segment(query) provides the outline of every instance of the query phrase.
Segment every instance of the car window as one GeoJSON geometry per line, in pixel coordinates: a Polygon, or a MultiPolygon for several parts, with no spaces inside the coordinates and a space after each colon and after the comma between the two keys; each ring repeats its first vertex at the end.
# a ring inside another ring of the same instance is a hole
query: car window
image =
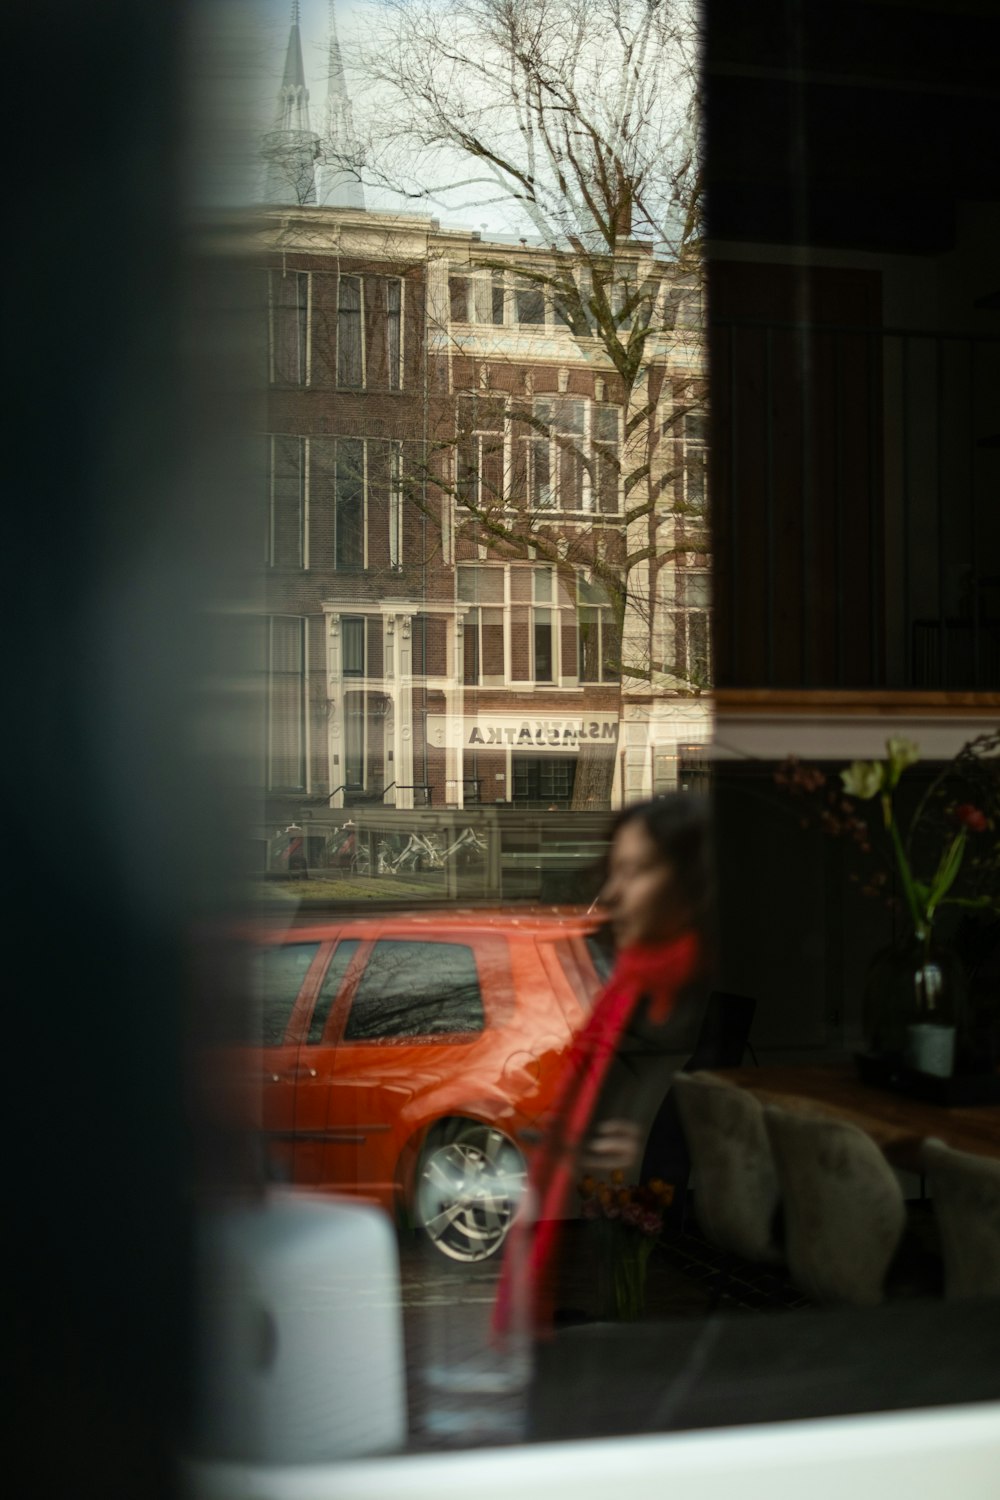
{"type": "Polygon", "coordinates": [[[376,943],[359,984],[344,1033],[346,1040],[428,1036],[436,1034],[478,1032],[484,1028],[483,1002],[473,950],[467,945],[424,941],[383,940],[376,943]]]}
{"type": "Polygon", "coordinates": [[[252,1000],[253,1034],[245,1040],[265,1046],[278,1046],[283,1043],[294,1007],[304,979],[318,951],[319,943],[281,944],[255,951],[251,960],[250,989],[252,1000]]]}
{"type": "Polygon", "coordinates": [[[310,1023],[307,1044],[314,1045],[321,1042],[332,1003],[338,993],[351,960],[360,946],[360,941],[353,939],[340,942],[328,966],[316,1003],[310,1023]]]}
{"type": "Polygon", "coordinates": [[[613,945],[606,931],[603,929],[595,933],[588,934],[585,941],[596,971],[603,984],[609,980],[614,965],[615,954],[613,945]]]}

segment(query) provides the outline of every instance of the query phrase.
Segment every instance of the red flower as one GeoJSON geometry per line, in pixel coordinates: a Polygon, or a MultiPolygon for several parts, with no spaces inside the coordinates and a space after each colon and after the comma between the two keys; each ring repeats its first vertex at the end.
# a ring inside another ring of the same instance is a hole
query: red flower
{"type": "Polygon", "coordinates": [[[983,832],[987,826],[987,818],[982,810],[969,803],[965,803],[958,806],[955,811],[956,819],[966,827],[973,832],[983,832]]]}

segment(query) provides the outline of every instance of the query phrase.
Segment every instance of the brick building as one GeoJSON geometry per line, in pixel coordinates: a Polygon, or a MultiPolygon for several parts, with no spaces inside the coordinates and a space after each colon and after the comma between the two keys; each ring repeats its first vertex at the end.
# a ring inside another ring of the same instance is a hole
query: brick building
{"type": "MultiPolygon", "coordinates": [[[[491,243],[422,218],[305,206],[262,215],[268,310],[266,561],[268,708],[265,785],[275,797],[323,796],[333,808],[371,799],[400,807],[480,803],[605,808],[671,784],[678,744],[706,739],[709,666],[701,358],[698,319],[647,360],[637,454],[619,379],[598,342],[576,337],[541,281],[539,253],[526,246],[491,243]],[[633,520],[636,472],[656,503],[633,520]],[[641,557],[616,601],[628,551],[641,557]],[[660,551],[653,562],[640,556],[650,538],[660,551]]],[[[676,293],[665,266],[662,296],[676,293]]]]}
{"type": "Polygon", "coordinates": [[[679,747],[708,740],[710,675],[703,338],[700,293],[639,241],[622,240],[602,293],[586,256],[441,226],[433,218],[366,211],[360,185],[341,169],[352,126],[336,39],[332,31],[325,136],[311,136],[297,18],[294,14],[274,129],[265,141],[267,207],[260,214],[255,252],[266,271],[265,607],[256,624],[267,702],[259,757],[271,823],[294,817],[300,805],[465,808],[475,805],[603,811],[676,784],[679,747]],[[595,295],[605,295],[611,325],[627,343],[633,319],[644,318],[638,366],[629,373],[578,315],[595,295]]]}

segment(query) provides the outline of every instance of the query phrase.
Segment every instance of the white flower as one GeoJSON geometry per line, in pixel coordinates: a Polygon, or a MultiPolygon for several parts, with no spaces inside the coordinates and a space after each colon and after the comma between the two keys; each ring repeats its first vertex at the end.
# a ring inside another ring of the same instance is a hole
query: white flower
{"type": "Polygon", "coordinates": [[[900,737],[887,739],[886,746],[889,758],[888,769],[888,781],[890,787],[894,787],[905,769],[916,762],[919,758],[919,748],[917,744],[907,739],[900,737]]]}
{"type": "Polygon", "coordinates": [[[849,768],[841,772],[841,779],[845,792],[864,800],[874,797],[882,788],[884,779],[884,767],[880,761],[855,761],[849,768]]]}

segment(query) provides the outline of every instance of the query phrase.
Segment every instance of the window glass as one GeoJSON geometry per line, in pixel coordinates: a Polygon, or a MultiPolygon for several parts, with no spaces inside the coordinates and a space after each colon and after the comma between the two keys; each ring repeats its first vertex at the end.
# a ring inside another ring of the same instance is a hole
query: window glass
{"type": "Polygon", "coordinates": [[[534,679],[539,682],[551,682],[553,678],[553,645],[552,612],[549,608],[535,608],[533,614],[534,679]]]}
{"type": "Polygon", "coordinates": [[[250,989],[258,1036],[246,1038],[258,1042],[267,1047],[279,1046],[284,1042],[292,1013],[306,975],[319,949],[319,943],[313,942],[297,944],[292,943],[254,951],[251,958],[250,989]]]}
{"type": "Polygon", "coordinates": [[[350,962],[360,947],[359,940],[347,939],[339,942],[326,971],[312,1015],[306,1045],[315,1045],[321,1042],[330,1011],[344,980],[350,962]]]}
{"type": "Polygon", "coordinates": [[[341,622],[343,663],[343,672],[345,676],[365,676],[365,619],[361,617],[343,617],[341,622]]]}
{"type": "Polygon", "coordinates": [[[461,944],[398,940],[380,940],[374,947],[357,989],[345,1031],[345,1040],[371,1040],[482,1031],[485,1021],[478,973],[472,948],[461,944]]]}
{"type": "Polygon", "coordinates": [[[366,780],[366,759],[365,750],[366,728],[366,693],[354,690],[344,693],[344,731],[345,741],[344,764],[344,780],[348,789],[364,788],[366,780]]]}
{"type": "Polygon", "coordinates": [[[614,944],[608,932],[605,930],[599,933],[588,935],[585,942],[596,971],[600,980],[605,983],[609,980],[614,967],[615,953],[614,944]]]}
{"type": "Polygon", "coordinates": [[[517,322],[523,325],[540,325],[545,323],[545,304],[544,293],[541,287],[527,285],[517,287],[515,294],[515,303],[517,322]]]}
{"type": "Polygon", "coordinates": [[[339,280],[338,325],[338,351],[337,384],[348,387],[360,387],[363,383],[362,299],[361,278],[356,276],[341,276],[339,280]]]}
{"type": "Polygon", "coordinates": [[[402,281],[394,278],[389,280],[386,285],[386,352],[388,371],[388,382],[390,390],[399,390],[402,382],[402,281]]]}
{"type": "Polygon", "coordinates": [[[467,277],[451,276],[449,281],[450,316],[452,322],[465,323],[469,321],[469,281],[467,277]]]}
{"type": "Polygon", "coordinates": [[[457,570],[458,578],[457,582],[459,599],[474,603],[488,604],[502,602],[504,598],[504,573],[502,568],[494,567],[460,566],[457,570]]]}
{"type": "Polygon", "coordinates": [[[304,545],[306,466],[306,438],[279,434],[270,438],[271,452],[267,546],[267,561],[273,567],[301,567],[304,560],[304,545]]]}
{"type": "Polygon", "coordinates": [[[567,806],[571,800],[576,772],[576,760],[570,754],[538,757],[518,756],[514,763],[513,793],[515,805],[527,808],[557,808],[567,806]]]}
{"type": "Polygon", "coordinates": [[[336,446],[335,491],[335,566],[341,570],[358,570],[364,566],[364,442],[356,439],[339,439],[336,446]]]}
{"type": "Polygon", "coordinates": [[[272,271],[269,275],[270,299],[271,370],[273,382],[280,384],[302,384],[306,381],[307,365],[309,274],[294,271],[284,272],[272,271]]]}
{"type": "Polygon", "coordinates": [[[270,620],[267,721],[268,731],[268,783],[274,789],[303,789],[305,784],[305,623],[301,618],[275,617],[270,620]]]}

